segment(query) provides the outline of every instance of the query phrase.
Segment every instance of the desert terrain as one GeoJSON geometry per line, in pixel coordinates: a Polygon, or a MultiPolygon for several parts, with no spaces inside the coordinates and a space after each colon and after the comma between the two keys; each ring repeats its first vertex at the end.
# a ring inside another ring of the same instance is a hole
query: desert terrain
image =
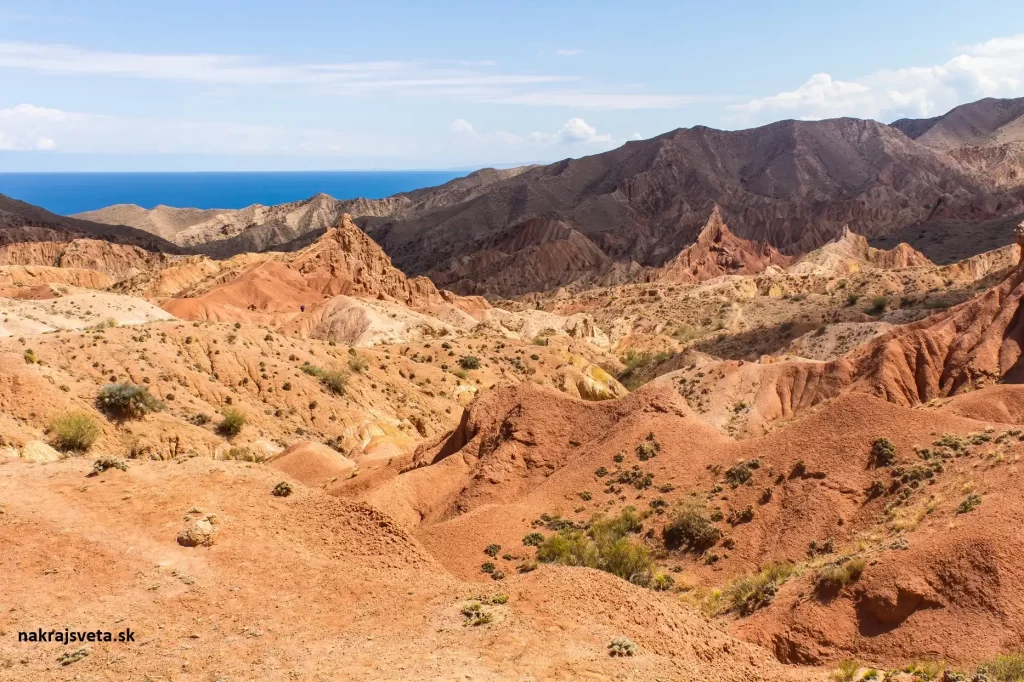
{"type": "Polygon", "coordinates": [[[380,200],[310,201],[235,211],[117,206],[68,219],[5,198],[0,215],[0,680],[903,680],[1016,681],[1024,674],[1024,558],[1019,551],[1024,424],[1022,211],[1019,101],[984,100],[933,120],[775,123],[768,150],[762,129],[729,133],[696,127],[561,165],[478,172],[443,186],[380,200]],[[134,642],[18,642],[19,632],[133,631],[134,642]],[[694,149],[731,149],[733,166],[714,166],[694,149]]]}

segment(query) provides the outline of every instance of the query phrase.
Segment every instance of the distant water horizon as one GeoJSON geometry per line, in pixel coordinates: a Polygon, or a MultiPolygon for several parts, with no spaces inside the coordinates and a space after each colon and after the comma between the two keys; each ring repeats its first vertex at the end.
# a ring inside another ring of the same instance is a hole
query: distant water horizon
{"type": "Polygon", "coordinates": [[[262,171],[192,172],[60,172],[0,173],[0,193],[62,215],[68,215],[95,210],[117,204],[135,204],[149,210],[159,205],[207,209],[238,209],[254,204],[272,205],[302,200],[323,192],[337,199],[377,199],[408,191],[439,185],[472,172],[467,170],[423,170],[419,171],[262,171]]]}

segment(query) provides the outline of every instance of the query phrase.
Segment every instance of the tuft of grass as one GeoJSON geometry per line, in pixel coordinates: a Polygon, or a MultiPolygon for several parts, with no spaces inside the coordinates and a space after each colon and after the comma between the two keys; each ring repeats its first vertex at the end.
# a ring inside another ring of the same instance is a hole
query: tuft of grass
{"type": "Polygon", "coordinates": [[[363,373],[368,367],[368,363],[362,356],[355,355],[349,359],[348,366],[351,371],[357,373],[363,373]]]}
{"type": "Polygon", "coordinates": [[[737,579],[723,590],[723,596],[728,606],[728,610],[735,611],[745,616],[771,603],[778,589],[794,573],[794,566],[789,563],[770,563],[755,574],[737,579]]]}
{"type": "Polygon", "coordinates": [[[835,671],[830,675],[829,679],[833,682],[854,682],[860,669],[860,664],[853,660],[848,659],[839,662],[835,671]]]}
{"type": "Polygon", "coordinates": [[[343,395],[345,392],[349,375],[341,370],[324,370],[319,376],[322,384],[327,390],[336,395],[343,395]]]}
{"type": "Polygon", "coordinates": [[[861,557],[854,557],[840,564],[832,565],[821,568],[818,572],[815,581],[816,588],[820,594],[834,594],[848,585],[858,580],[861,576],[866,565],[865,559],[861,557]]]}
{"type": "Polygon", "coordinates": [[[162,411],[165,405],[157,398],[151,395],[146,387],[130,383],[115,383],[103,386],[97,399],[98,406],[103,410],[122,418],[139,418],[150,412],[162,411]]]}
{"type": "Polygon", "coordinates": [[[51,435],[51,442],[56,449],[65,452],[85,452],[92,446],[101,434],[101,429],[91,415],[81,412],[70,412],[56,416],[50,421],[48,430],[51,435]]]}
{"type": "Polygon", "coordinates": [[[978,667],[978,672],[988,676],[996,682],[1024,682],[1024,653],[1015,652],[1001,655],[990,661],[984,663],[978,667]]]}
{"type": "Polygon", "coordinates": [[[39,364],[40,362],[33,349],[25,349],[23,353],[23,357],[26,364],[39,364]]]}
{"type": "Polygon", "coordinates": [[[222,420],[218,426],[218,430],[223,436],[232,437],[238,435],[246,424],[247,419],[246,414],[235,408],[226,408],[222,413],[222,420]]]}

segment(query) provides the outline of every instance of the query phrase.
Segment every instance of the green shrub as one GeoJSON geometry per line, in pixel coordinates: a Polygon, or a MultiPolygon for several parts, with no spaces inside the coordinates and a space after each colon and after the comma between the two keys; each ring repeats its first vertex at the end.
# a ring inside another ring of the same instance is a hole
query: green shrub
{"type": "Polygon", "coordinates": [[[294,492],[292,486],[288,483],[284,481],[281,481],[273,488],[272,493],[274,496],[281,497],[285,497],[289,496],[294,492]]]}
{"type": "Polygon", "coordinates": [[[146,387],[130,383],[113,383],[103,387],[97,399],[98,406],[103,410],[123,418],[139,418],[150,412],[155,412],[164,409],[164,404],[158,399],[150,394],[146,387]]]}
{"type": "Polygon", "coordinates": [[[492,558],[497,556],[500,551],[501,547],[500,545],[491,543],[484,549],[484,553],[492,558]]]}
{"type": "Polygon", "coordinates": [[[480,368],[480,360],[474,356],[464,356],[459,359],[459,366],[464,370],[474,370],[480,368]]]}
{"type": "Polygon", "coordinates": [[[652,433],[636,447],[636,452],[637,456],[640,461],[646,461],[656,456],[661,449],[661,445],[652,433]]]}
{"type": "Polygon", "coordinates": [[[691,503],[675,513],[663,530],[663,541],[668,549],[684,549],[701,552],[709,548],[718,542],[722,536],[721,532],[704,513],[704,509],[696,504],[691,503]]]}
{"type": "Polygon", "coordinates": [[[571,566],[584,566],[605,571],[644,587],[651,582],[654,566],[643,544],[628,536],[642,529],[640,517],[633,508],[627,507],[619,515],[610,517],[595,516],[585,530],[567,529],[549,537],[538,547],[537,560],[571,566]]]}
{"type": "Polygon", "coordinates": [[[788,563],[774,563],[768,565],[755,574],[738,579],[729,585],[722,593],[731,610],[737,611],[742,615],[749,615],[758,609],[770,604],[778,589],[793,573],[793,566],[788,563]]]}
{"type": "Polygon", "coordinates": [[[744,462],[728,469],[725,474],[726,480],[732,488],[737,488],[738,486],[751,480],[753,475],[752,469],[757,467],[751,467],[749,462],[744,462]]]}
{"type": "Polygon", "coordinates": [[[538,546],[543,543],[545,538],[544,535],[538,532],[532,532],[523,537],[523,544],[526,546],[538,546]]]}
{"type": "Polygon", "coordinates": [[[218,430],[223,436],[232,437],[238,435],[246,424],[247,418],[245,414],[239,410],[234,408],[226,408],[222,413],[222,420],[218,426],[218,430]]]}
{"type": "Polygon", "coordinates": [[[32,349],[26,349],[23,353],[24,361],[28,364],[37,364],[40,362],[38,358],[32,349]]]}
{"type": "Polygon", "coordinates": [[[880,437],[872,442],[871,453],[874,464],[879,467],[891,466],[896,460],[896,450],[894,445],[888,438],[880,437]]]}
{"type": "Polygon", "coordinates": [[[339,370],[325,370],[319,375],[321,382],[325,388],[335,395],[343,395],[346,389],[348,378],[348,374],[339,370]]]}
{"type": "Polygon", "coordinates": [[[490,574],[495,572],[496,568],[495,564],[491,562],[486,562],[481,565],[481,570],[482,572],[490,574]]]}
{"type": "Polygon", "coordinates": [[[65,413],[54,417],[50,422],[48,430],[51,435],[52,444],[58,450],[65,452],[85,452],[92,446],[101,434],[101,429],[92,416],[86,413],[65,413]]]}
{"type": "Polygon", "coordinates": [[[198,413],[189,418],[189,422],[197,426],[203,426],[207,424],[211,421],[211,417],[204,413],[198,413]]]}

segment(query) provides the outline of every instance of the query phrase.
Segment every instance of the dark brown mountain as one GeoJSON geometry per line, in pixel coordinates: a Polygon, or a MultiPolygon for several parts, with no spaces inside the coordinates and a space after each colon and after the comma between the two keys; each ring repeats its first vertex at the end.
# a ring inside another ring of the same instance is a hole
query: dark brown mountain
{"type": "Polygon", "coordinates": [[[135,246],[151,251],[176,253],[180,250],[173,244],[144,230],[122,225],[113,225],[57,215],[39,207],[0,194],[0,245],[25,242],[66,242],[79,238],[97,239],[113,243],[135,246]]]}
{"type": "Polygon", "coordinates": [[[999,187],[1018,188],[1024,185],[1024,98],[1010,99],[986,99],[960,106],[942,116],[929,119],[901,119],[891,124],[925,146],[947,153],[965,167],[981,175],[999,187]]]}
{"type": "MultiPolygon", "coordinates": [[[[535,168],[494,184],[472,199],[421,213],[362,219],[361,224],[406,272],[428,274],[440,286],[466,292],[486,293],[468,283],[492,280],[495,263],[477,257],[518,226],[527,226],[533,217],[555,220],[592,242],[604,255],[618,262],[658,267],[694,241],[715,205],[738,237],[767,243],[790,253],[810,250],[839,235],[845,224],[868,237],[880,237],[900,227],[938,218],[973,221],[1001,215],[1022,204],[1020,191],[992,187],[992,183],[951,156],[914,141],[897,129],[871,120],[837,119],[817,122],[785,121],[750,130],[723,131],[702,127],[677,130],[647,141],[631,142],[610,152],[535,168]]],[[[549,279],[570,283],[580,274],[568,262],[555,266],[549,279]]],[[[521,248],[537,250],[542,243],[534,239],[521,248]]],[[[506,283],[498,294],[519,289],[506,283]]]]}
{"type": "Polygon", "coordinates": [[[430,276],[438,286],[464,293],[511,295],[574,283],[617,281],[644,268],[661,266],[694,242],[716,204],[736,237],[768,244],[790,255],[808,251],[838,237],[845,225],[873,241],[909,228],[925,235],[940,222],[947,230],[1024,212],[1024,143],[1019,141],[1021,100],[983,100],[932,120],[901,120],[891,126],[868,120],[784,121],[748,130],[724,131],[703,127],[676,130],[649,140],[631,142],[606,153],[539,166],[501,171],[488,169],[437,187],[377,200],[336,201],[324,195],[293,204],[194,214],[103,209],[88,216],[92,220],[129,224],[144,229],[175,230],[171,239],[183,248],[217,257],[253,250],[302,248],[313,241],[341,212],[349,212],[407,274],[430,276]]]}
{"type": "Polygon", "coordinates": [[[968,146],[992,146],[1016,142],[1024,142],[1024,98],[1008,99],[987,98],[975,102],[959,106],[941,116],[927,119],[901,119],[890,124],[911,138],[936,149],[947,150],[968,146]]]}

